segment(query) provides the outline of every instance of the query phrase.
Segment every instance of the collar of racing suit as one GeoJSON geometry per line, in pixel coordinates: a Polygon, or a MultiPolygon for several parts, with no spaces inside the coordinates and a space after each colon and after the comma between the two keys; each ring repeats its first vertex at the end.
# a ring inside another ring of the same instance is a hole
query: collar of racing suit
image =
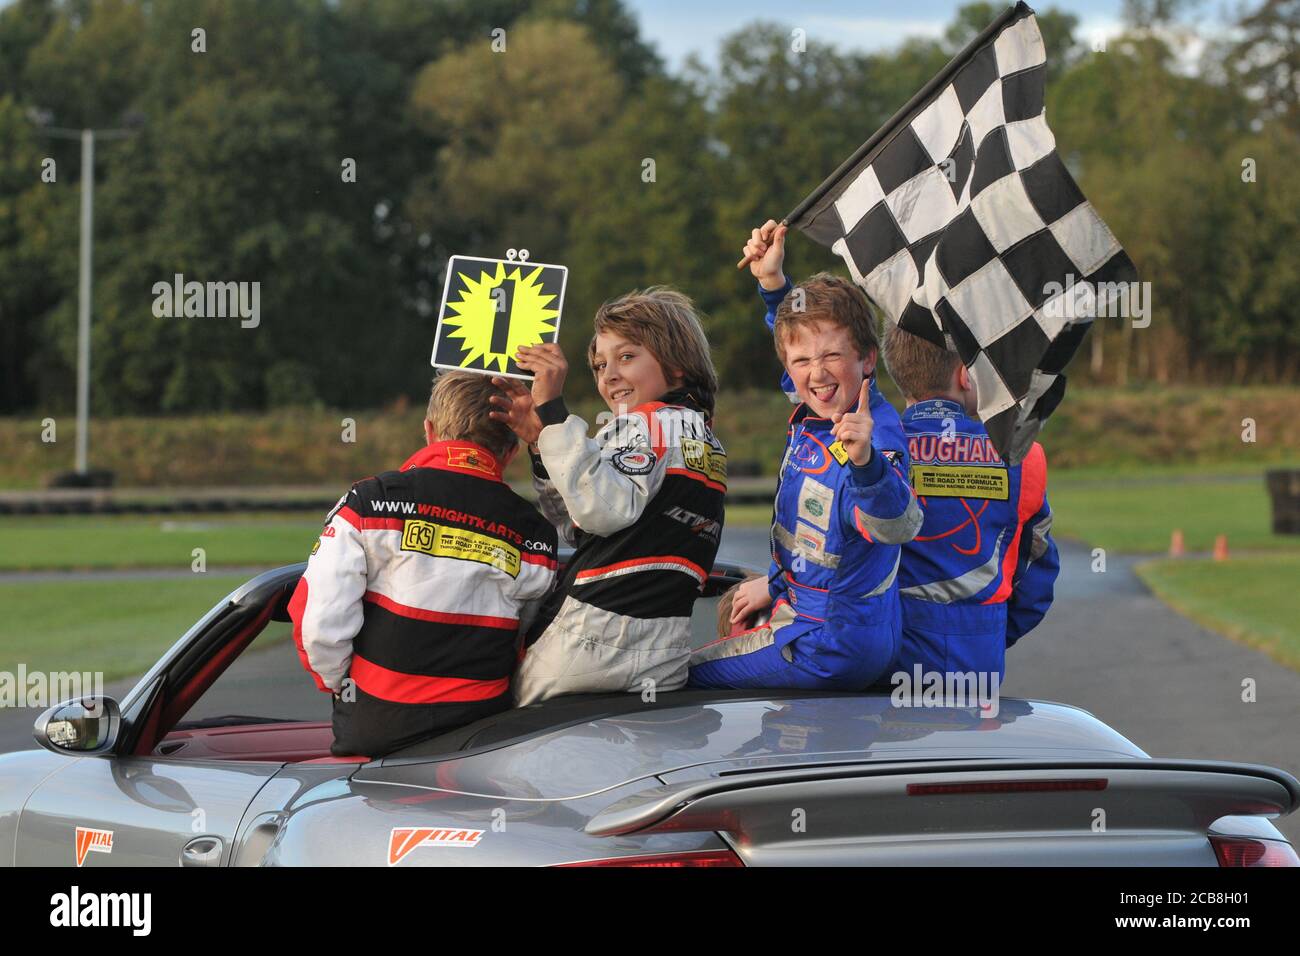
{"type": "Polygon", "coordinates": [[[706,422],[711,427],[712,412],[686,387],[680,387],[671,390],[656,400],[664,405],[681,406],[700,412],[704,417],[706,422]]]}
{"type": "Polygon", "coordinates": [[[920,401],[908,406],[900,416],[905,423],[918,418],[937,418],[941,419],[950,418],[963,419],[968,416],[962,404],[954,400],[939,398],[931,398],[920,401]]]}
{"type": "Polygon", "coordinates": [[[400,471],[404,472],[413,468],[433,468],[502,481],[503,466],[494,454],[481,446],[467,441],[439,441],[430,444],[416,452],[401,466],[400,471]]]}

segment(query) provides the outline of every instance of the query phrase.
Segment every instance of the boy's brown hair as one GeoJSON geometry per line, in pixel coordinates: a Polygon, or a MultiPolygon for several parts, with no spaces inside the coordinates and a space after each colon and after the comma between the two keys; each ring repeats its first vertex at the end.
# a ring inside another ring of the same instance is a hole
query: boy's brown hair
{"type": "Polygon", "coordinates": [[[516,446],[518,439],[506,424],[489,418],[488,413],[493,407],[488,399],[499,392],[488,376],[470,372],[451,371],[438,374],[433,383],[426,415],[438,440],[467,441],[481,446],[500,458],[505,456],[516,446]]]}
{"type": "Polygon", "coordinates": [[[922,337],[895,326],[887,330],[883,350],[883,357],[889,373],[905,397],[914,401],[920,401],[948,392],[952,385],[953,374],[961,364],[959,356],[922,337]]]}
{"type": "Polygon", "coordinates": [[[784,365],[786,357],[786,342],[795,328],[807,327],[820,322],[846,328],[861,357],[865,358],[873,351],[880,352],[875,319],[866,296],[860,288],[851,281],[822,271],[810,277],[790,291],[778,307],[773,328],[776,352],[784,365]]]}
{"type": "MultiPolygon", "coordinates": [[[[710,415],[713,411],[718,382],[711,357],[709,344],[693,302],[686,294],[664,286],[654,286],[641,291],[634,291],[606,302],[598,309],[594,321],[594,333],[615,332],[652,353],[663,369],[665,379],[670,379],[672,371],[681,371],[683,378],[682,384],[710,415]]],[[[588,345],[588,364],[594,369],[596,334],[588,345]]]]}

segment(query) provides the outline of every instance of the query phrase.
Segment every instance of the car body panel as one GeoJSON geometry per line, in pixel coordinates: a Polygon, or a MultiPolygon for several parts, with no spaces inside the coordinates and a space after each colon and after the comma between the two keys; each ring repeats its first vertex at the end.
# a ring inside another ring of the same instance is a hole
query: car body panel
{"type": "Polygon", "coordinates": [[[677,774],[705,774],[728,768],[838,758],[888,760],[945,757],[1051,756],[1145,758],[1146,754],[1121,735],[1083,711],[1057,704],[1003,699],[999,718],[981,718],[976,708],[897,708],[886,694],[831,694],[784,699],[774,696],[679,707],[670,705],[672,693],[639,712],[568,726],[481,753],[410,762],[390,759],[363,767],[353,778],[359,782],[400,782],[491,796],[569,799],[653,776],[673,780],[677,774]]]}
{"type": "Polygon", "coordinates": [[[20,818],[24,807],[33,793],[52,774],[67,767],[70,762],[83,758],[55,753],[45,750],[28,750],[0,755],[0,864],[13,866],[20,818]]]}
{"type": "Polygon", "coordinates": [[[715,832],[656,834],[608,839],[585,835],[583,824],[609,802],[636,793],[640,785],[634,783],[592,795],[564,800],[478,796],[399,784],[364,784],[352,779],[305,793],[300,802],[290,807],[266,855],[264,865],[457,866],[548,865],[644,854],[725,849],[726,845],[715,832]],[[474,833],[474,839],[445,845],[417,845],[390,863],[395,831],[422,829],[474,833]]]}
{"type": "MultiPolygon", "coordinates": [[[[259,574],[219,603],[167,651],[121,702],[123,736],[116,754],[85,756],[37,750],[0,755],[0,863],[76,865],[76,827],[114,830],[112,852],[85,852],[79,865],[374,865],[383,866],[550,865],[731,848],[746,865],[843,864],[1217,865],[1208,833],[1284,840],[1266,816],[1290,811],[1300,799],[1300,783],[1281,770],[1158,760],[1087,712],[1057,703],[1004,698],[991,709],[895,705],[888,692],[674,691],[646,700],[635,694],[577,695],[498,714],[366,764],[270,757],[277,749],[236,751],[218,745],[229,735],[211,731],[190,757],[133,754],[134,741],[161,694],[173,693],[252,620],[280,615],[304,564],[259,574]],[[905,783],[1002,779],[1056,780],[1105,771],[1114,786],[1105,794],[1075,792],[908,798],[905,783]],[[1095,828],[1097,805],[1107,811],[1109,826],[1095,828]]],[[[709,581],[717,590],[741,577],[741,569],[728,566],[709,581]]]]}
{"type": "Polygon", "coordinates": [[[246,808],[260,789],[280,769],[274,764],[227,761],[182,761],[137,757],[100,757],[68,758],[64,767],[45,779],[35,790],[23,810],[17,834],[15,857],[16,865],[52,866],[76,863],[76,835],[77,827],[113,831],[111,853],[86,853],[79,866],[180,865],[184,847],[202,837],[220,839],[218,866],[230,860],[230,847],[246,808]]]}
{"type": "Polygon", "coordinates": [[[239,825],[228,864],[234,866],[256,866],[261,864],[284,819],[286,809],[293,806],[303,807],[317,801],[332,799],[343,793],[347,778],[356,768],[357,764],[290,764],[279,769],[251,800],[239,825]]]}

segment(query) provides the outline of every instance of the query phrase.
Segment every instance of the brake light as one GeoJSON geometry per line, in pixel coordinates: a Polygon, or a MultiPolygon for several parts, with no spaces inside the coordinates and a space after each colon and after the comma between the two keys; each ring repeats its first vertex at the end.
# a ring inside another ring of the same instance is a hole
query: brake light
{"type": "Polygon", "coordinates": [[[1252,839],[1241,837],[1212,836],[1210,841],[1215,851],[1220,867],[1242,868],[1249,867],[1300,867],[1300,858],[1289,844],[1277,841],[1252,839]]]}
{"type": "Polygon", "coordinates": [[[1093,791],[1105,790],[1108,783],[1107,778],[1086,778],[1059,780],[1010,780],[961,783],[907,784],[908,796],[923,795],[982,794],[1029,792],[1093,791]]]}
{"type": "Polygon", "coordinates": [[[696,867],[716,868],[721,867],[743,867],[744,865],[736,854],[729,850],[717,850],[616,857],[556,865],[559,868],[588,867],[635,867],[644,868],[665,867],[669,868],[696,867]]]}

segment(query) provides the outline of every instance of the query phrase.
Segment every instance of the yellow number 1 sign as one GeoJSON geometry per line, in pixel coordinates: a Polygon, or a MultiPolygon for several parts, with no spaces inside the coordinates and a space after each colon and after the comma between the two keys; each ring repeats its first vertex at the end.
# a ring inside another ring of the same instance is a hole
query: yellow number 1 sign
{"type": "Polygon", "coordinates": [[[519,346],[555,342],[557,338],[568,268],[516,259],[503,260],[452,256],[449,261],[431,363],[436,367],[531,379],[531,374],[518,367],[513,360],[519,346]]]}

